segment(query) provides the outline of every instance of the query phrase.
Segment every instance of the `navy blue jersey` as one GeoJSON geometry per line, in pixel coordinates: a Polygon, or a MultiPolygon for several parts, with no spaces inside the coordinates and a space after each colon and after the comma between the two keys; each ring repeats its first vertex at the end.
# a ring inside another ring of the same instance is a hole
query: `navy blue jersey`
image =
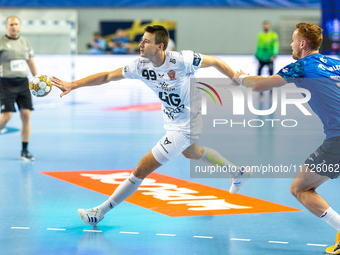
{"type": "Polygon", "coordinates": [[[326,135],[326,139],[337,136],[340,136],[340,61],[325,56],[320,54],[314,54],[303,58],[281,69],[277,74],[281,76],[289,83],[294,83],[299,87],[307,89],[311,94],[311,98],[308,103],[321,120],[324,126],[324,131],[326,135]]]}

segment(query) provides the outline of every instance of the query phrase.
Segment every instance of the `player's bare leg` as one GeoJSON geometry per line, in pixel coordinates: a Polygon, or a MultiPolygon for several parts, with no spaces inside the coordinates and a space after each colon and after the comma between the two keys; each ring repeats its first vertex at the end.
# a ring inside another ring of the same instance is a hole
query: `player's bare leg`
{"type": "Polygon", "coordinates": [[[233,194],[237,192],[247,180],[251,177],[252,173],[251,169],[245,171],[245,169],[236,166],[231,163],[215,150],[207,147],[202,147],[198,146],[197,142],[195,142],[185,150],[181,153],[187,158],[199,160],[207,164],[215,166],[217,165],[222,167],[226,167],[227,171],[230,175],[232,184],[229,190],[230,193],[233,194]]]}
{"type": "Polygon", "coordinates": [[[30,110],[28,109],[21,109],[20,111],[20,115],[22,122],[21,137],[23,142],[29,142],[30,134],[31,130],[30,117],[30,110]]]}
{"type": "Polygon", "coordinates": [[[302,204],[311,212],[315,215],[319,217],[331,206],[314,190],[326,181],[330,179],[330,178],[326,176],[322,176],[310,171],[304,163],[292,183],[290,190],[296,199],[302,204]]]}
{"type": "Polygon", "coordinates": [[[12,116],[12,112],[2,112],[0,115],[0,132],[3,129],[11,118],[12,116]]]}
{"type": "Polygon", "coordinates": [[[161,165],[154,157],[151,151],[150,151],[145,155],[143,156],[138,165],[134,168],[133,173],[137,178],[143,179],[147,177],[148,175],[161,166],[161,165]]]}
{"type": "Polygon", "coordinates": [[[145,178],[156,169],[162,165],[154,158],[151,150],[146,155],[144,155],[138,164],[134,169],[132,174],[126,180],[121,183],[109,198],[109,199],[99,206],[92,209],[79,209],[78,212],[84,223],[89,224],[95,226],[101,221],[106,213],[115,207],[136,192],[143,180],[145,178]]]}
{"type": "Polygon", "coordinates": [[[204,153],[204,147],[198,146],[197,142],[196,142],[191,145],[185,150],[182,153],[186,158],[191,159],[200,160],[204,153]]]}
{"type": "Polygon", "coordinates": [[[27,147],[28,145],[29,140],[31,131],[30,116],[30,110],[28,109],[20,109],[20,115],[22,122],[21,136],[22,140],[22,146],[23,146],[21,154],[20,159],[26,161],[34,161],[35,159],[29,152],[27,147]]]}
{"type": "Polygon", "coordinates": [[[326,176],[322,176],[314,172],[310,171],[304,163],[295,178],[290,188],[291,192],[298,200],[302,204],[311,212],[315,215],[319,217],[327,223],[338,231],[336,238],[336,243],[332,246],[327,248],[326,252],[330,254],[340,254],[340,215],[333,210],[330,206],[315,190],[319,186],[330,178],[326,176]]]}

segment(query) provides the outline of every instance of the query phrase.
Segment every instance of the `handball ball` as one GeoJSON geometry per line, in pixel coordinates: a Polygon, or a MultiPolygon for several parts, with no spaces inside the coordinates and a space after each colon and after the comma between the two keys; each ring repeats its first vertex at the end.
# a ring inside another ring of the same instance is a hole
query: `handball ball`
{"type": "Polygon", "coordinates": [[[49,78],[45,75],[37,75],[33,77],[29,84],[29,88],[32,94],[37,97],[43,97],[49,94],[52,88],[51,82],[49,78]]]}

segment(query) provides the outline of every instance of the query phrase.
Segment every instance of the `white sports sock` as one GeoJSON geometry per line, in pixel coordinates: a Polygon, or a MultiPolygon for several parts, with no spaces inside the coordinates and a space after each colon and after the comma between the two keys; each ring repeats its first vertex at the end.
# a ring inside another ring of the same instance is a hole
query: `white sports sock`
{"type": "Polygon", "coordinates": [[[338,231],[340,231],[340,215],[336,212],[330,207],[319,217],[323,220],[338,231]]]}
{"type": "Polygon", "coordinates": [[[204,149],[203,155],[202,156],[199,160],[209,165],[215,166],[218,165],[222,167],[223,166],[225,166],[227,170],[231,177],[235,177],[238,176],[238,171],[239,173],[240,168],[234,165],[222,156],[220,153],[213,149],[207,147],[203,147],[204,149]]]}
{"type": "Polygon", "coordinates": [[[109,199],[99,206],[96,208],[98,208],[105,214],[130,196],[135,193],[135,192],[139,187],[143,180],[143,179],[138,178],[131,173],[131,174],[126,180],[121,183],[109,198],[109,199]]]}

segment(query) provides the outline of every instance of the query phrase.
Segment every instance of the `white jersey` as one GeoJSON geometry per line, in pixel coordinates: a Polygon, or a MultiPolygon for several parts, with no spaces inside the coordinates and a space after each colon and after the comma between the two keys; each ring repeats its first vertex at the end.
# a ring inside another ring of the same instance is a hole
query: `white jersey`
{"type": "Polygon", "coordinates": [[[201,65],[203,59],[201,54],[188,50],[179,52],[171,51],[165,51],[165,62],[160,67],[154,67],[148,59],[144,58],[139,58],[133,62],[125,66],[122,73],[125,78],[136,79],[140,79],[149,87],[153,90],[162,102],[162,107],[164,123],[164,128],[168,131],[178,131],[190,133],[190,120],[194,118],[200,111],[201,105],[201,95],[199,90],[195,88],[195,83],[194,79],[194,74],[201,65]]]}

